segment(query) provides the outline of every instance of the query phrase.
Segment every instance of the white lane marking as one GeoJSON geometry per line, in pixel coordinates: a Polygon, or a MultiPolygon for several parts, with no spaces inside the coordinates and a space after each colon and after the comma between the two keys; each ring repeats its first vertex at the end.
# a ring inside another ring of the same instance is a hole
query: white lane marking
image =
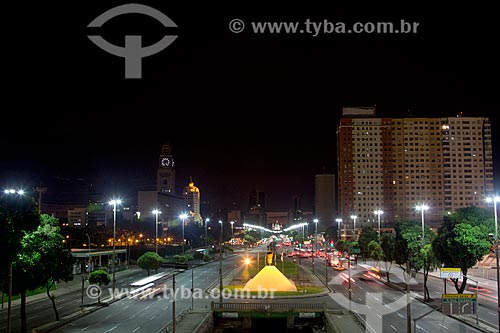
{"type": "Polygon", "coordinates": [[[162,309],[165,310],[169,309],[168,308],[168,306],[166,306],[162,309]]]}
{"type": "Polygon", "coordinates": [[[397,328],[395,327],[391,324],[390,327],[394,329],[396,332],[397,330],[397,328]]]}
{"type": "Polygon", "coordinates": [[[366,307],[369,309],[371,309],[371,308],[367,303],[366,307]]]}
{"type": "Polygon", "coordinates": [[[91,326],[88,326],[84,328],[80,331],[85,331],[86,329],[90,327],[91,326]]]}
{"type": "Polygon", "coordinates": [[[130,305],[128,305],[124,307],[123,310],[127,309],[129,306],[130,305]]]}
{"type": "Polygon", "coordinates": [[[139,327],[135,328],[132,332],[135,332],[140,329],[140,325],[139,327]]]}
{"type": "Polygon", "coordinates": [[[422,327],[418,325],[417,324],[417,329],[423,330],[425,332],[429,333],[429,331],[428,331],[422,327]]]}
{"type": "Polygon", "coordinates": [[[156,315],[155,315],[151,317],[150,320],[154,320],[156,317],[156,315]]]}
{"type": "Polygon", "coordinates": [[[449,329],[445,326],[441,324],[437,324],[440,326],[446,329],[447,330],[449,329]]]}
{"type": "Polygon", "coordinates": [[[376,314],[378,317],[382,319],[382,316],[380,314],[376,314]]]}
{"type": "Polygon", "coordinates": [[[396,314],[401,318],[405,318],[407,317],[399,313],[396,314]]]}
{"type": "Polygon", "coordinates": [[[105,333],[108,332],[110,332],[117,328],[117,325],[115,326],[110,329],[105,331],[105,333]]]}
{"type": "Polygon", "coordinates": [[[151,306],[152,305],[147,305],[149,306],[145,307],[145,310],[148,310],[151,306]]]}

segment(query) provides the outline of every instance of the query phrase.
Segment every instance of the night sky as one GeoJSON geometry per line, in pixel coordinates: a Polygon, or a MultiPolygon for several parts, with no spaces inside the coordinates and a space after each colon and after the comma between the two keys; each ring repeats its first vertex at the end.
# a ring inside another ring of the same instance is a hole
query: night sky
{"type": "MultiPolygon", "coordinates": [[[[151,189],[155,182],[158,155],[164,142],[173,146],[178,185],[185,184],[191,175],[201,191],[203,200],[209,200],[214,208],[229,207],[234,201],[243,209],[248,208],[248,192],[253,189],[265,190],[269,210],[285,210],[291,207],[293,195],[301,196],[303,210],[311,210],[314,196],[314,175],[323,172],[336,173],[335,129],[343,106],[376,106],[378,116],[456,116],[460,111],[465,116],[494,116],[498,108],[498,54],[493,49],[497,39],[492,8],[459,7],[457,3],[442,9],[412,5],[407,7],[356,4],[349,8],[337,6],[314,7],[309,4],[295,6],[282,2],[272,7],[268,4],[235,5],[191,4],[182,6],[165,1],[142,1],[167,15],[179,27],[165,28],[151,17],[131,14],[114,18],[99,29],[86,27],[92,20],[108,9],[127,1],[67,1],[13,9],[11,27],[9,62],[4,63],[8,71],[2,116],[0,179],[3,186],[49,186],[48,201],[60,199],[70,191],[84,191],[92,182],[98,191],[110,195],[119,194],[132,200],[135,190],[151,189]],[[354,34],[322,34],[316,37],[305,34],[252,34],[250,21],[306,21],[336,22],[417,20],[420,24],[418,33],[409,35],[354,34]],[[166,50],[142,60],[142,79],[124,79],[124,59],[101,50],[86,37],[97,33],[113,44],[123,45],[124,35],[143,35],[143,45],[153,44],[166,34],[179,36],[166,50]],[[229,22],[237,17],[246,23],[246,30],[236,35],[228,29],[229,22]]],[[[500,173],[499,131],[493,117],[495,173],[500,173]]]]}

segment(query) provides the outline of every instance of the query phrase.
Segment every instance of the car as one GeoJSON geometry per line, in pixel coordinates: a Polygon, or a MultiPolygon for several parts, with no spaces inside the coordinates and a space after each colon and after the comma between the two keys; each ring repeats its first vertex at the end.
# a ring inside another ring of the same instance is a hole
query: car
{"type": "Polygon", "coordinates": [[[381,279],[381,275],[380,270],[374,267],[371,267],[373,268],[363,270],[358,276],[357,274],[358,279],[366,281],[374,281],[379,280],[381,279]]]}

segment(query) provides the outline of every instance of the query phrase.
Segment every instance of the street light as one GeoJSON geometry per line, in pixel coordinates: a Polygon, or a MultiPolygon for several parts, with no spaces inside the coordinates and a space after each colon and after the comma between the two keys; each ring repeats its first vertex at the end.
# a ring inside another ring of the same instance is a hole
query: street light
{"type": "Polygon", "coordinates": [[[231,227],[231,238],[235,237],[234,236],[234,233],[233,226],[235,222],[234,221],[230,221],[231,227]]]}
{"type": "Polygon", "coordinates": [[[374,214],[378,216],[378,242],[380,243],[381,232],[380,228],[380,224],[381,216],[384,212],[382,210],[378,209],[379,210],[374,211],[374,214]]]}
{"type": "Polygon", "coordinates": [[[207,241],[208,243],[207,237],[208,239],[207,234],[207,225],[210,220],[210,218],[206,218],[205,221],[205,247],[207,247],[207,241]]]}
{"type": "Polygon", "coordinates": [[[417,211],[421,211],[421,215],[422,233],[422,247],[424,244],[424,212],[430,208],[426,205],[422,204],[423,205],[417,205],[416,208],[417,211]]]}
{"type": "Polygon", "coordinates": [[[223,224],[222,220],[219,220],[220,227],[220,232],[219,251],[219,296],[220,294],[219,300],[222,306],[222,292],[223,288],[222,271],[222,249],[223,229],[223,224]]]}
{"type": "Polygon", "coordinates": [[[112,282],[112,298],[114,299],[115,295],[114,290],[115,292],[115,282],[116,262],[116,250],[115,246],[116,238],[116,209],[117,205],[119,205],[123,202],[119,199],[114,199],[110,201],[109,200],[109,204],[113,206],[113,261],[112,282]]]}
{"type": "Polygon", "coordinates": [[[340,218],[336,218],[336,221],[338,225],[338,240],[340,240],[340,225],[342,221],[342,219],[340,218]]]}
{"type": "MultiPolygon", "coordinates": [[[[8,312],[7,317],[8,317],[6,326],[7,330],[8,333],[10,333],[11,332],[12,302],[11,303],[12,295],[12,277],[13,279],[12,263],[13,262],[9,261],[8,270],[8,312]]],[[[17,193],[18,195],[23,196],[25,192],[24,191],[24,190],[5,189],[4,194],[8,195],[17,193]]]]}
{"type": "Polygon", "coordinates": [[[499,259],[499,255],[498,248],[499,244],[498,235],[498,219],[497,206],[497,202],[500,202],[500,196],[496,196],[494,197],[490,197],[486,198],[486,202],[490,203],[493,202],[494,208],[495,231],[495,252],[496,260],[497,282],[497,297],[498,313],[497,313],[499,324],[499,328],[500,326],[500,278],[499,259]]]}
{"type": "Polygon", "coordinates": [[[317,232],[317,225],[319,221],[318,219],[313,219],[313,221],[315,225],[315,229],[313,245],[313,249],[312,264],[312,271],[314,274],[315,266],[314,259],[316,255],[316,250],[317,232]]]}
{"type": "Polygon", "coordinates": [[[185,213],[183,213],[179,216],[182,221],[182,252],[184,255],[185,251],[185,245],[184,234],[184,230],[185,220],[187,219],[188,215],[185,213]]]}
{"type": "Polygon", "coordinates": [[[157,209],[156,209],[151,212],[155,215],[155,249],[156,255],[158,252],[158,217],[160,213],[161,215],[161,211],[157,209]]]}
{"type": "Polygon", "coordinates": [[[88,260],[89,274],[90,272],[90,256],[91,250],[90,237],[88,233],[86,233],[86,235],[88,239],[88,260]]]}
{"type": "Polygon", "coordinates": [[[356,222],[357,216],[355,215],[351,215],[350,218],[353,219],[354,222],[353,227],[354,238],[353,240],[357,239],[356,238],[356,222]]]}

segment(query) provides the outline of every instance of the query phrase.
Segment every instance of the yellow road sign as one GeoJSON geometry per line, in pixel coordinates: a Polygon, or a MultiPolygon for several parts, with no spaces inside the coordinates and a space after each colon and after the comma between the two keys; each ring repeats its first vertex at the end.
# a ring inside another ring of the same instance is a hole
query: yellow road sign
{"type": "Polygon", "coordinates": [[[476,299],[477,297],[477,295],[475,294],[442,294],[442,298],[448,298],[461,299],[465,298],[470,299],[476,299]]]}

